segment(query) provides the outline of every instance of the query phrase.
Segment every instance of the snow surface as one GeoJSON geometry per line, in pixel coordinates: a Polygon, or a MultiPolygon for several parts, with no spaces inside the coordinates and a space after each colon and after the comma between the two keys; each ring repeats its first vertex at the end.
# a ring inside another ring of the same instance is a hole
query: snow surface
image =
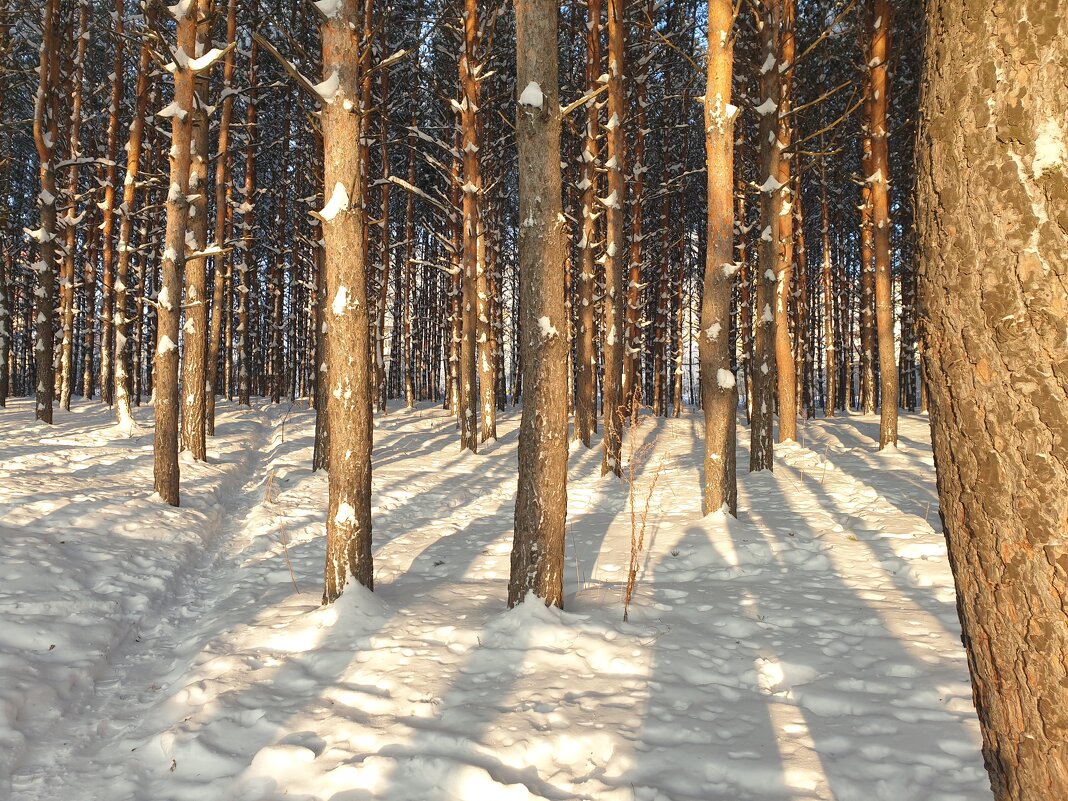
{"type": "Polygon", "coordinates": [[[638,470],[638,497],[661,470],[648,507],[646,544],[629,623],[620,621],[630,535],[625,483],[600,476],[601,452],[574,445],[571,452],[565,613],[530,603],[504,611],[516,482],[517,411],[499,416],[500,439],[476,455],[458,452],[453,419],[435,407],[396,412],[376,421],[374,491],[376,593],[351,586],[335,606],[320,608],[327,477],[310,472],[314,415],[286,406],[219,404],[219,423],[207,464],[183,462],[182,508],[169,508],[152,497],[151,408],[137,409],[138,433],[125,439],[101,404],[79,402],[52,427],[31,423],[32,401],[19,399],[0,412],[0,615],[0,797],[20,801],[156,801],[604,799],[608,801],[803,801],[964,801],[989,797],[943,540],[939,533],[926,418],[902,415],[899,450],[876,452],[877,417],[847,417],[803,423],[803,445],[777,446],[775,473],[740,474],[740,517],[700,516],[701,417],[642,422],[623,456],[652,446],[638,470]]]}

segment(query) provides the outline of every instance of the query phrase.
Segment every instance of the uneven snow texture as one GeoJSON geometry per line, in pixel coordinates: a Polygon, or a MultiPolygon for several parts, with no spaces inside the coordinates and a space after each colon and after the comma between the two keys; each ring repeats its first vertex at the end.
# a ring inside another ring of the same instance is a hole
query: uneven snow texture
{"type": "MultiPolygon", "coordinates": [[[[903,415],[899,450],[876,453],[877,417],[808,421],[801,445],[778,446],[776,472],[740,476],[740,519],[699,515],[700,417],[641,423],[634,440],[653,445],[638,473],[640,499],[657,469],[663,470],[649,503],[645,551],[629,624],[622,623],[621,592],[630,538],[625,483],[599,477],[600,451],[572,447],[565,613],[532,603],[504,612],[514,498],[518,413],[499,418],[500,439],[476,455],[457,452],[453,420],[437,408],[395,412],[377,421],[374,485],[376,593],[352,586],[333,607],[320,608],[326,476],[310,472],[314,416],[306,410],[261,406],[248,410],[224,403],[208,464],[183,463],[183,508],[167,509],[151,497],[151,435],[122,439],[99,404],[79,404],[53,428],[31,424],[31,403],[18,400],[0,414],[0,516],[5,545],[0,570],[0,797],[23,801],[274,801],[597,799],[601,801],[804,801],[963,801],[989,797],[942,537],[930,527],[938,519],[926,419],[903,415]]],[[[137,421],[148,430],[151,409],[140,409],[137,421]]]]}

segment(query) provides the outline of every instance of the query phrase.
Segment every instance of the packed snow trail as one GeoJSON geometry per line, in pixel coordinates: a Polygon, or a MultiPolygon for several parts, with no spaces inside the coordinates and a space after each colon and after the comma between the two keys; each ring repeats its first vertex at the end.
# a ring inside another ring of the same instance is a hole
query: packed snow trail
{"type": "MultiPolygon", "coordinates": [[[[309,471],[314,417],[308,412],[260,405],[253,412],[226,405],[217,442],[222,461],[241,450],[239,428],[261,447],[245,449],[244,469],[183,465],[194,477],[211,470],[225,515],[172,512],[215,544],[184,582],[155,549],[132,574],[166,571],[172,576],[139,618],[144,622],[108,655],[83,645],[85,674],[66,701],[41,696],[39,723],[2,719],[5,733],[28,738],[10,785],[15,801],[639,799],[640,801],[803,799],[964,801],[989,797],[943,541],[931,526],[938,518],[924,417],[903,416],[899,451],[878,453],[872,440],[879,422],[869,416],[810,421],[802,427],[802,444],[777,447],[776,473],[741,475],[739,519],[699,516],[700,419],[644,420],[623,458],[635,458],[637,519],[646,518],[645,550],[629,623],[623,624],[621,595],[629,558],[630,510],[626,482],[599,476],[600,452],[573,444],[569,486],[566,613],[532,603],[504,612],[515,491],[516,412],[501,416],[498,441],[477,455],[459,451],[452,418],[435,408],[401,411],[375,421],[374,509],[376,593],[350,586],[337,605],[320,608],[326,477],[309,471]]],[[[163,512],[143,488],[150,487],[150,460],[134,461],[108,479],[106,461],[130,452],[108,437],[89,404],[59,423],[53,437],[101,472],[94,498],[100,510],[126,522],[118,538],[105,522],[79,534],[90,555],[56,578],[31,558],[19,569],[40,588],[82,576],[77,592],[56,593],[67,604],[54,620],[42,607],[32,626],[64,626],[62,615],[81,609],[103,622],[139,617],[101,600],[98,556],[127,590],[138,575],[124,576],[127,532],[156,526],[163,512]]],[[[8,515],[35,516],[32,528],[17,531],[30,547],[51,541],[64,524],[45,515],[43,487],[0,496],[8,515]]],[[[25,679],[49,654],[35,653],[33,665],[19,660],[20,643],[0,639],[0,686],[25,679]]],[[[11,417],[30,408],[0,412],[0,429],[13,453],[31,456],[36,443],[23,436],[11,417]]]]}

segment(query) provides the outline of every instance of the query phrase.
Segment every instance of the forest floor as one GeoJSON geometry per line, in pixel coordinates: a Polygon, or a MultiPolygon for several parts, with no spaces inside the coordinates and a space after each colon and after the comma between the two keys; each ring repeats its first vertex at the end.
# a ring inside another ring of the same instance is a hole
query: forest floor
{"type": "Polygon", "coordinates": [[[32,402],[14,401],[0,418],[0,797],[21,801],[264,801],[273,800],[518,801],[522,799],[965,801],[989,796],[937,505],[926,417],[903,416],[899,450],[876,452],[877,418],[855,416],[804,423],[801,444],[777,448],[775,472],[750,475],[742,430],[739,518],[700,517],[700,416],[644,421],[633,434],[640,463],[634,484],[639,516],[646,510],[645,548],[628,624],[621,620],[632,525],[626,481],[599,476],[600,452],[573,443],[570,466],[566,612],[529,603],[504,611],[513,515],[518,412],[502,416],[499,440],[476,455],[462,453],[448,415],[429,406],[376,419],[374,474],[375,593],[351,586],[336,605],[320,608],[326,477],[310,472],[313,414],[286,406],[223,404],[206,465],[183,460],[182,508],[168,509],[152,497],[151,409],[139,409],[140,433],[121,438],[101,404],[80,402],[53,427],[30,425],[32,402]]]}

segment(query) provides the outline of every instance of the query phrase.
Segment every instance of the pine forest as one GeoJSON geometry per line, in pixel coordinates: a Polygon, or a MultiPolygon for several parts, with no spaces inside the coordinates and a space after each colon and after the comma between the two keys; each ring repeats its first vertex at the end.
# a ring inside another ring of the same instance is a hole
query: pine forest
{"type": "Polygon", "coordinates": [[[1056,0],[171,0],[0,0],[0,797],[20,801],[564,801],[1062,801],[1068,792],[1068,9],[1056,0]]]}

